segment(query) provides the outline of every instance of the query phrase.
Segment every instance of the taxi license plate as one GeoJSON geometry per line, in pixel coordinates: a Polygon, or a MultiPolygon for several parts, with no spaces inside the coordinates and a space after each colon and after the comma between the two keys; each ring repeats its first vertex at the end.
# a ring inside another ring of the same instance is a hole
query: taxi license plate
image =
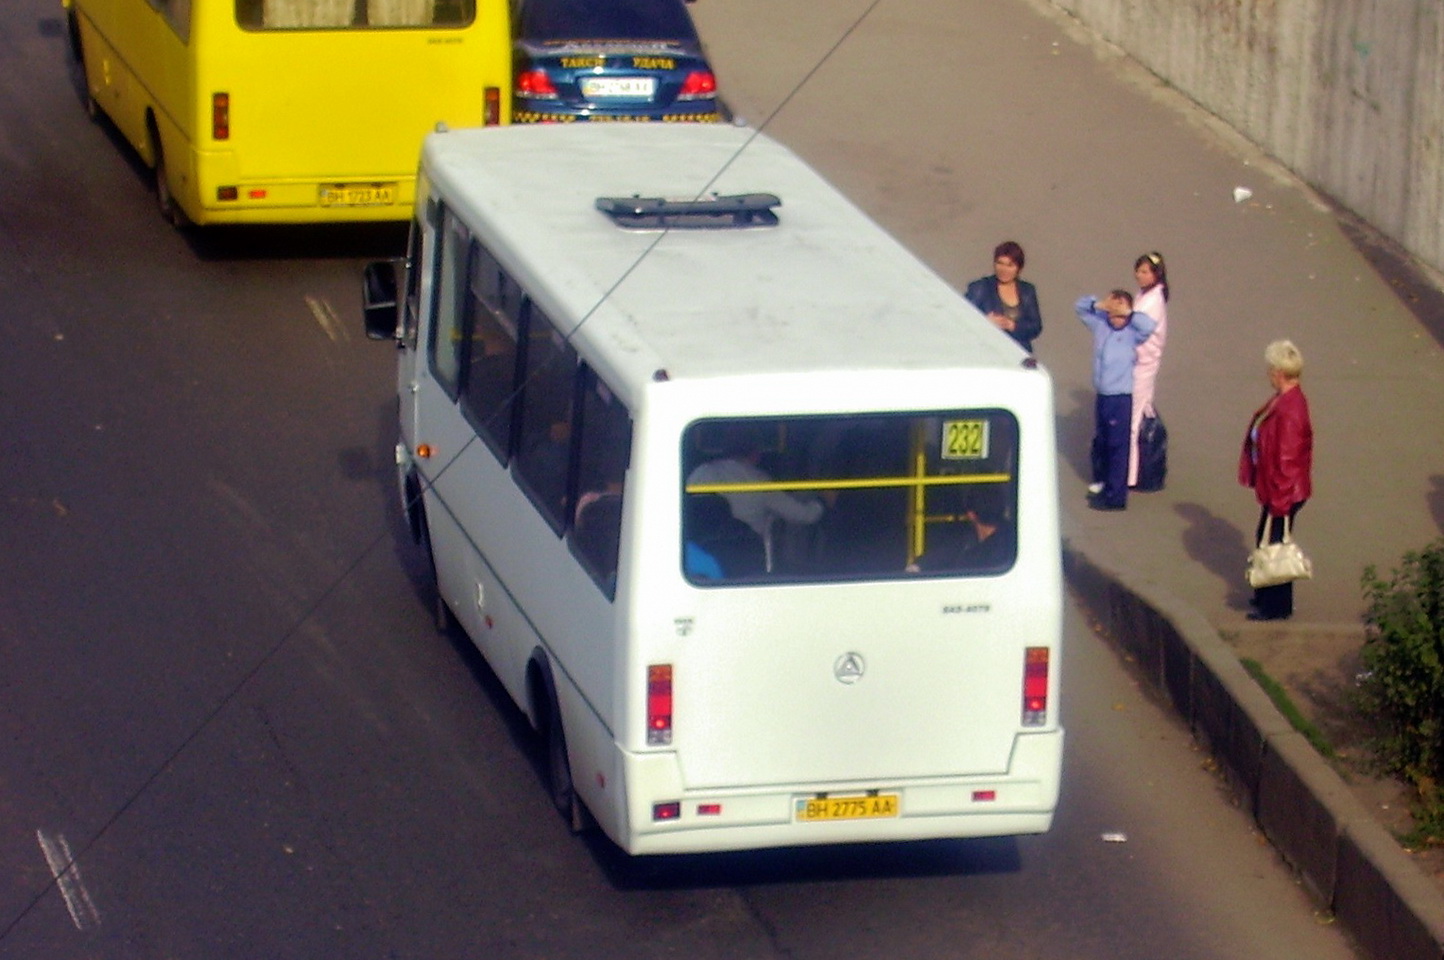
{"type": "Polygon", "coordinates": [[[655,77],[590,77],[581,79],[580,87],[582,94],[588,98],[651,98],[655,91],[655,77]]]}
{"type": "Polygon", "coordinates": [[[899,815],[899,796],[895,793],[859,796],[810,797],[798,798],[795,802],[795,815],[798,822],[817,822],[861,819],[894,818],[899,815]]]}
{"type": "Polygon", "coordinates": [[[396,185],[392,183],[375,183],[373,184],[322,184],[319,190],[319,202],[321,206],[374,206],[395,204],[396,185]]]}

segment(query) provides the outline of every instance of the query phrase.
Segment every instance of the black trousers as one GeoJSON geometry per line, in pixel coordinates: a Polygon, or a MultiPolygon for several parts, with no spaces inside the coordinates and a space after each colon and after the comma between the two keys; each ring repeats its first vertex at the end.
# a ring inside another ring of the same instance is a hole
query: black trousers
{"type": "MultiPolygon", "coordinates": [[[[1256,588],[1254,594],[1254,606],[1260,616],[1281,619],[1289,617],[1293,614],[1293,582],[1287,582],[1275,586],[1256,588]]],[[[1284,523],[1279,519],[1270,525],[1269,543],[1277,543],[1282,541],[1284,532],[1284,523]]],[[[1264,507],[1261,512],[1254,539],[1255,544],[1260,542],[1269,519],[1268,508],[1264,507]]],[[[1294,519],[1303,506],[1304,502],[1292,504],[1288,516],[1288,525],[1291,533],[1294,527],[1294,519]]]]}
{"type": "Polygon", "coordinates": [[[1095,402],[1095,434],[1091,445],[1090,456],[1093,481],[1104,485],[1100,498],[1106,505],[1115,507],[1126,506],[1128,490],[1127,479],[1131,439],[1132,394],[1112,395],[1097,395],[1095,402]]]}

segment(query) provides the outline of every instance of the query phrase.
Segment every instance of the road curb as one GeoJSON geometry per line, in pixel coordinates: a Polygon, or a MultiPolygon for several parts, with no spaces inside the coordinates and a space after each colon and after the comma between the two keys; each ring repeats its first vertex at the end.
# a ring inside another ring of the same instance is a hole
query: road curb
{"type": "Polygon", "coordinates": [[[1137,663],[1140,673],[1169,703],[1218,762],[1241,803],[1320,905],[1330,911],[1370,956],[1382,960],[1439,960],[1444,957],[1444,895],[1368,812],[1333,769],[1279,713],[1216,630],[1199,612],[1148,578],[1123,573],[1089,557],[1071,541],[1063,541],[1064,572],[1068,582],[1107,638],[1137,663]]]}

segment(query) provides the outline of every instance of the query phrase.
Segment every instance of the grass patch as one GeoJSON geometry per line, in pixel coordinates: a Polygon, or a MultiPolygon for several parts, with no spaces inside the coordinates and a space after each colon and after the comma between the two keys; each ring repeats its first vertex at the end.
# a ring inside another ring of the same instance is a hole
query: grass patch
{"type": "Polygon", "coordinates": [[[1444,846],[1444,825],[1437,810],[1427,810],[1415,807],[1414,814],[1417,826],[1412,830],[1397,837],[1398,841],[1408,850],[1415,851],[1433,847],[1444,846]]]}
{"type": "Polygon", "coordinates": [[[1317,726],[1301,713],[1281,684],[1269,676],[1258,661],[1247,658],[1241,658],[1240,662],[1253,679],[1257,682],[1284,717],[1296,731],[1305,737],[1318,753],[1331,760],[1337,759],[1336,753],[1317,726]]]}

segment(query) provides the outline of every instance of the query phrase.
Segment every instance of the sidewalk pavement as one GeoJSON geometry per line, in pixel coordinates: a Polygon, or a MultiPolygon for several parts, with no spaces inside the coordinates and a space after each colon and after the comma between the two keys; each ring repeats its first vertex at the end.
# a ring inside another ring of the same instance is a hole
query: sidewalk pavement
{"type": "Polygon", "coordinates": [[[1085,508],[1086,443],[1091,434],[1091,395],[1059,377],[1059,442],[1067,462],[1062,468],[1065,573],[1071,586],[1101,626],[1214,755],[1241,802],[1313,896],[1345,926],[1371,957],[1381,960],[1437,960],[1444,955],[1444,893],[1438,880],[1425,874],[1331,766],[1284,719],[1239,662],[1244,655],[1260,661],[1273,678],[1305,684],[1320,700],[1342,694],[1354,675],[1363,638],[1361,575],[1365,563],[1388,575],[1405,551],[1426,545],[1444,529],[1444,462],[1438,439],[1444,400],[1443,362],[1429,330],[1444,323],[1439,289],[1379,249],[1356,250],[1357,282],[1382,316],[1362,329],[1348,310],[1312,323],[1298,337],[1306,362],[1303,385],[1310,400],[1316,433],[1315,497],[1298,517],[1297,538],[1315,562],[1315,578],[1295,587],[1295,616],[1287,622],[1249,623],[1244,567],[1259,509],[1250,490],[1236,485],[1234,466],[1248,415],[1269,395],[1261,352],[1269,335],[1216,326],[1200,333],[1221,340],[1245,336],[1258,355],[1253,375],[1209,390],[1186,390],[1187,372],[1165,369],[1158,404],[1170,432],[1170,473],[1164,491],[1131,494],[1127,512],[1102,514],[1085,508]],[[1380,273],[1367,277],[1366,260],[1380,273]]]}
{"type": "Polygon", "coordinates": [[[1055,380],[1067,562],[1070,580],[1220,758],[1262,828],[1320,896],[1378,960],[1444,957],[1444,904],[1439,893],[1247,677],[1228,638],[1269,641],[1279,657],[1332,644],[1342,660],[1362,637],[1360,574],[1371,563],[1384,572],[1444,531],[1444,458],[1438,438],[1444,401],[1444,299],[1404,289],[1359,232],[1275,161],[1061,12],[1041,0],[903,0],[880,6],[837,0],[796,9],[768,0],[734,0],[694,9],[736,112],[788,144],[959,290],[990,269],[992,247],[1010,237],[1027,249],[1025,278],[1037,284],[1045,325],[1036,353],[1055,380]],[[1165,252],[1174,292],[1156,402],[1170,432],[1170,472],[1164,491],[1132,497],[1125,513],[1090,512],[1084,502],[1093,407],[1089,338],[1068,307],[1079,296],[1131,284],[1133,259],[1153,248],[1165,252]],[[1235,485],[1236,461],[1247,419],[1269,393],[1262,352],[1270,340],[1288,337],[1301,347],[1316,439],[1315,496],[1298,518],[1297,535],[1315,563],[1315,579],[1296,588],[1296,617],[1284,625],[1247,623],[1243,570],[1258,513],[1251,491],[1235,485]],[[923,65],[930,88],[919,96],[916,72],[897,64],[923,65]]]}

